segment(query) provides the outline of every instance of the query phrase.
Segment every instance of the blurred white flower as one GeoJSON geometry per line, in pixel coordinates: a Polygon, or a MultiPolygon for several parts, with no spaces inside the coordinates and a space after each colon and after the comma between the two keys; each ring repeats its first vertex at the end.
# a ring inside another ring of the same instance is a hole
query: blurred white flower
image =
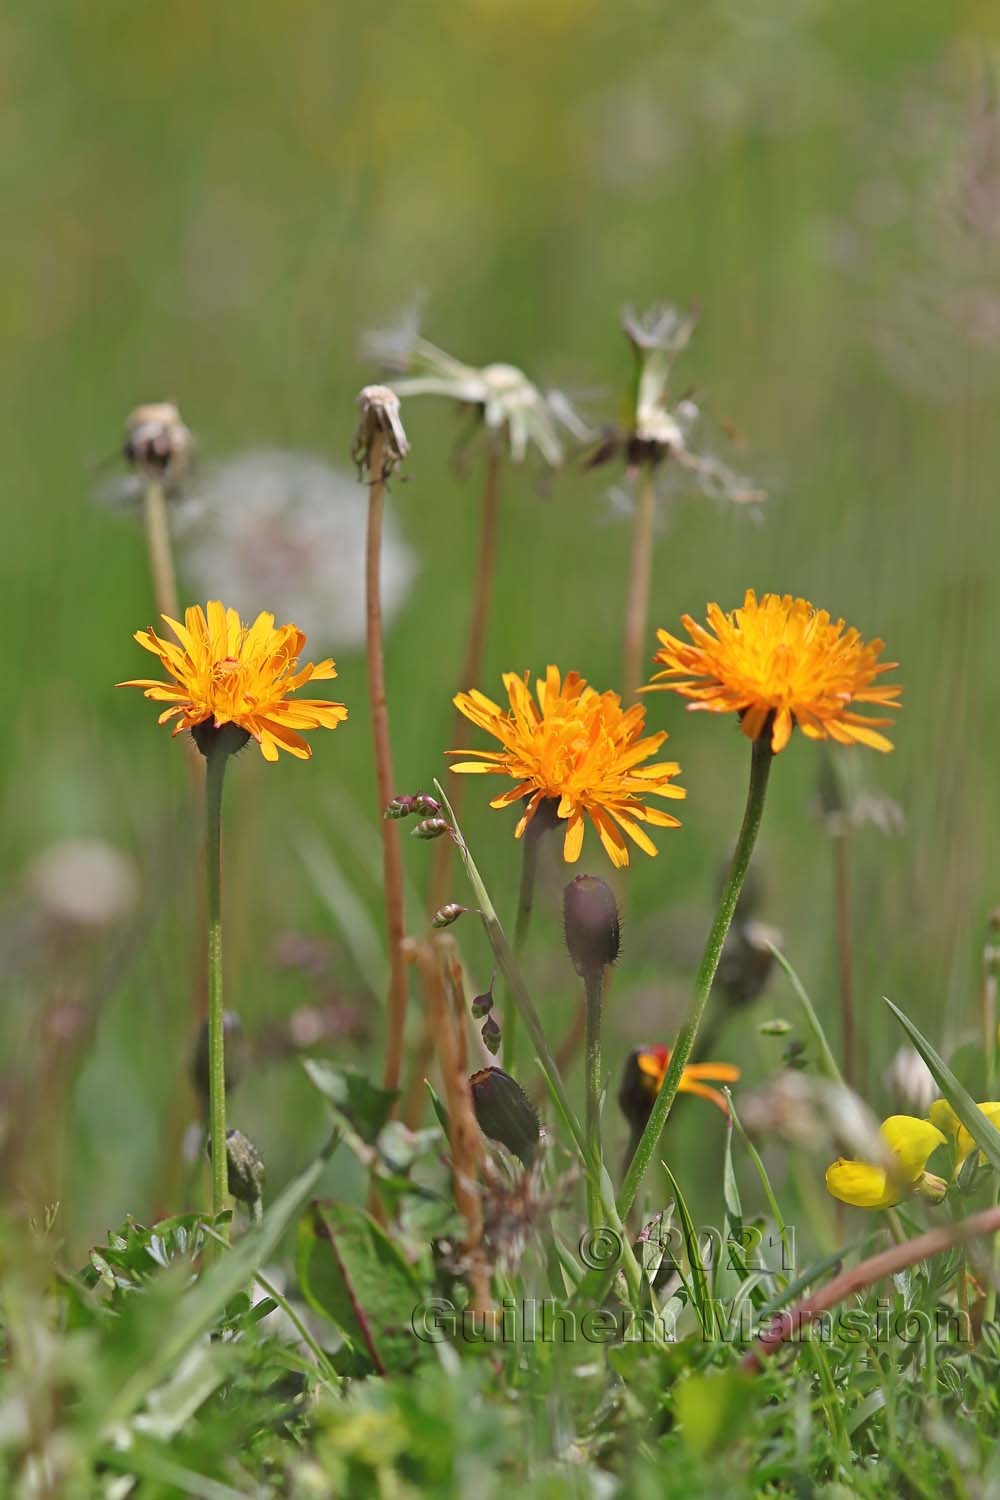
{"type": "MultiPolygon", "coordinates": [[[[224,598],[249,619],[265,608],[281,619],[293,619],[315,646],[341,651],[362,645],[365,635],[364,559],[368,491],[352,476],[311,455],[276,449],[250,449],[200,472],[177,514],[177,541],[182,569],[192,598],[224,598]]],[[[404,603],[416,572],[416,561],[386,509],[382,549],[382,603],[385,622],[390,623],[404,603]]]]}
{"type": "Polygon", "coordinates": [[[883,1082],[894,1103],[902,1112],[924,1116],[932,1103],[940,1095],[940,1091],[927,1065],[913,1047],[904,1045],[898,1049],[883,1073],[883,1082]]]}
{"type": "Polygon", "coordinates": [[[137,904],[139,883],[137,867],[129,856],[101,839],[80,838],[60,840],[44,848],[28,867],[25,880],[28,893],[46,924],[61,928],[96,930],[120,922],[131,914],[137,904]]]}

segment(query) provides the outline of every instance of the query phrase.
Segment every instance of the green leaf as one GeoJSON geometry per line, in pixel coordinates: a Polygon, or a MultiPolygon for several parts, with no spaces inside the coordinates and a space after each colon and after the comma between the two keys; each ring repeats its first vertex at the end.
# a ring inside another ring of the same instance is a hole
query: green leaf
{"type": "Polygon", "coordinates": [[[1000,1171],[1000,1132],[978,1108],[972,1096],[964,1089],[955,1075],[937,1052],[907,1016],[887,997],[882,998],[903,1027],[934,1078],[945,1098],[995,1170],[1000,1171]]]}
{"type": "Polygon", "coordinates": [[[692,1376],[678,1384],[676,1395],[676,1405],[678,1420],[686,1446],[695,1456],[703,1458],[723,1450],[738,1438],[754,1410],[752,1378],[736,1369],[730,1369],[720,1374],[692,1376]]]}
{"type": "Polygon", "coordinates": [[[359,1070],[346,1066],[337,1066],[325,1061],[310,1058],[303,1061],[304,1070],[312,1083],[367,1145],[373,1144],[389,1117],[398,1092],[385,1090],[375,1085],[359,1070]]]}
{"type": "Polygon", "coordinates": [[[331,1320],[358,1351],[364,1353],[379,1374],[410,1368],[427,1348],[415,1337],[412,1321],[424,1295],[417,1277],[372,1217],[360,1209],[341,1202],[315,1202],[300,1226],[298,1273],[304,1294],[311,1307],[331,1320]]]}

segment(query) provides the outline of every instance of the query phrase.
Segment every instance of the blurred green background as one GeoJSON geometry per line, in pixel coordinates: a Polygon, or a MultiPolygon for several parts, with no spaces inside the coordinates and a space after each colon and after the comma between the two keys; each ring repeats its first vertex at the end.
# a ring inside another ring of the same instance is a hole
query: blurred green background
{"type": "MultiPolygon", "coordinates": [[[[163,1156],[192,1107],[178,1078],[187,1046],[199,862],[182,755],[138,696],[112,684],[147,668],[130,634],[153,617],[141,525],[93,499],[94,465],[119,446],[124,416],[137,402],[175,397],[207,460],[260,444],[317,453],[347,469],[357,387],[379,373],[359,360],[359,337],[423,299],[422,332],[470,364],[507,360],[579,397],[590,419],[614,414],[629,368],[618,311],[663,298],[703,310],[678,376],[743,435],[734,461],[772,491],[761,525],[680,485],[657,538],[653,623],[739,601],[746,586],[804,594],[887,643],[906,691],[891,758],[856,752],[865,774],[906,809],[906,834],[891,839],[865,828],[853,839],[857,986],[874,1104],[880,1068],[899,1042],[878,1000],[885,991],[949,1046],[974,1029],[984,917],[1000,896],[996,735],[999,724],[997,546],[1000,134],[991,98],[1000,17],[989,3],[721,0],[695,7],[636,0],[387,0],[378,6],[248,0],[238,7],[40,4],[2,16],[5,224],[1,251],[7,429],[3,458],[7,731],[3,738],[5,1003],[2,1030],[8,1196],[31,1204],[59,1200],[68,1238],[79,1247],[124,1215],[165,1211],[163,1156]],[[134,856],[142,875],[142,907],[121,929],[59,947],[34,927],[28,868],[42,847],[68,836],[100,837],[134,856]],[[49,1062],[63,995],[86,1012],[67,1070],[49,1062]]],[[[315,998],[316,983],[275,950],[284,934],[334,944],[328,983],[354,994],[375,1035],[368,1049],[345,1041],[338,1055],[378,1061],[379,1016],[335,921],[345,910],[302,855],[318,841],[378,924],[376,811],[362,655],[336,649],[349,725],[315,739],[311,764],[239,762],[228,791],[229,997],[255,1035],[315,998]]],[[[617,685],[628,530],[606,497],[621,475],[569,466],[543,497],[530,469],[507,474],[497,597],[482,687],[510,668],[577,667],[602,688],[617,685]]],[[[613,1070],[632,1043],[672,1035],[742,803],[747,753],[733,723],[685,715],[679,700],[658,695],[648,709],[684,767],[684,827],[629,871],[624,949],[611,1005],[613,1070]]],[[[445,403],[413,398],[404,411],[414,453],[392,502],[421,572],[389,640],[388,674],[399,789],[412,791],[440,773],[467,607],[478,507],[478,461],[461,477],[450,460],[457,424],[445,403]]],[[[830,846],[814,816],[815,749],[797,738],[776,768],[763,842],[765,910],[835,1031],[836,990],[830,846]]],[[[255,1070],[236,1096],[232,1115],[262,1146],[275,1184],[303,1160],[323,1132],[322,1115],[293,1059],[255,1070]]],[[[548,870],[529,966],[557,1034],[576,996],[559,947],[559,869],[548,870]]],[[[512,913],[518,868],[510,815],[488,812],[479,782],[468,788],[468,834],[500,908],[512,913]]],[[[795,1007],[781,984],[718,1042],[757,1081],[779,1064],[782,1043],[758,1038],[756,1022],[795,1007]]],[[[673,1130],[685,1186],[695,1191],[722,1138],[718,1119],[692,1104],[673,1130]]],[[[458,929],[478,988],[489,980],[489,955],[469,926],[458,929]]],[[[407,843],[408,874],[422,886],[429,850],[407,843]]],[[[580,868],[607,873],[590,834],[580,868]]]]}

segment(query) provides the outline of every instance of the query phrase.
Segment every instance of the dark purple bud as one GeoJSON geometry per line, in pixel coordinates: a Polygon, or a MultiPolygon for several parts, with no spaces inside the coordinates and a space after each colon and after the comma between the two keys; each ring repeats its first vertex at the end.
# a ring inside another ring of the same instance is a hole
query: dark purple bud
{"type": "Polygon", "coordinates": [[[564,892],[564,920],[567,949],[577,971],[582,976],[599,974],[616,961],[620,946],[620,928],[618,908],[613,892],[604,880],[590,875],[579,875],[566,885],[564,892]]]}
{"type": "Polygon", "coordinates": [[[470,1081],[473,1108],[480,1128],[486,1136],[504,1145],[528,1167],[536,1155],[540,1138],[540,1126],[538,1116],[528,1096],[514,1078],[499,1068],[490,1067],[473,1074],[470,1081]]]}
{"type": "Polygon", "coordinates": [[[417,839],[428,840],[436,839],[450,832],[450,824],[444,819],[437,816],[425,819],[415,826],[411,835],[417,839]]]}
{"type": "Polygon", "coordinates": [[[456,903],[446,903],[433,916],[431,924],[434,928],[441,929],[451,925],[467,912],[468,908],[456,903]]]}

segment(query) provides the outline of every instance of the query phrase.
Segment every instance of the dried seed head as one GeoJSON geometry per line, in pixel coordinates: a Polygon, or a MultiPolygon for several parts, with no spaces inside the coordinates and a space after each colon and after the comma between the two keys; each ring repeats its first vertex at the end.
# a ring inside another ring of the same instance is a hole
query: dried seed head
{"type": "Polygon", "coordinates": [[[424,819],[412,829],[412,837],[423,840],[433,840],[451,832],[448,820],[438,817],[424,819]]]}
{"type": "Polygon", "coordinates": [[[152,478],[176,481],[188,464],[193,446],[192,434],[181,420],[177,406],[169,402],[142,405],[134,409],[127,418],[123,454],[126,461],[152,478]]]}
{"type": "Polygon", "coordinates": [[[352,446],[352,457],[358,466],[359,476],[371,473],[373,455],[377,447],[381,451],[380,472],[370,477],[380,480],[384,480],[409,453],[409,444],[401,421],[399,397],[390,387],[382,385],[371,385],[362,389],[357,399],[360,415],[352,446]]]}
{"type": "Polygon", "coordinates": [[[566,885],[564,892],[564,920],[567,948],[578,974],[585,976],[598,974],[617,960],[620,946],[620,922],[616,898],[607,883],[598,877],[584,874],[577,876],[566,885]]]}
{"type": "MultiPolygon", "coordinates": [[[[223,1013],[223,1024],[225,1048],[225,1082],[227,1096],[239,1085],[244,1071],[246,1048],[241,1020],[236,1012],[228,1010],[223,1013]]],[[[208,1113],[210,1088],[209,1069],[209,1026],[206,1018],[200,1028],[191,1059],[190,1068],[190,1079],[206,1117],[208,1113]]]]}
{"type": "Polygon", "coordinates": [[[499,1051],[502,1039],[500,1027],[491,1012],[487,1015],[481,1030],[481,1037],[484,1045],[491,1054],[495,1056],[499,1051]]]}
{"type": "Polygon", "coordinates": [[[536,1155],[540,1138],[539,1118],[528,1096],[514,1078],[496,1066],[475,1072],[470,1079],[473,1108],[480,1128],[487,1137],[499,1142],[521,1160],[525,1167],[530,1167],[536,1155]]]}

